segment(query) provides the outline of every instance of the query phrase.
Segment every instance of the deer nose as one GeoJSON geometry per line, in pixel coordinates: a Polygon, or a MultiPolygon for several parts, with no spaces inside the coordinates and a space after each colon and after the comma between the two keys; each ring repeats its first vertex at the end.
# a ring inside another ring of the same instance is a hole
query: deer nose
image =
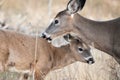
{"type": "Polygon", "coordinates": [[[43,32],[41,36],[42,38],[46,38],[46,36],[43,32]]]}
{"type": "Polygon", "coordinates": [[[50,44],[52,40],[50,36],[47,35],[47,33],[42,33],[41,37],[46,39],[50,44]]]}
{"type": "Polygon", "coordinates": [[[45,32],[43,33],[42,33],[41,37],[46,38],[50,38],[51,36],[45,32]]]}
{"type": "Polygon", "coordinates": [[[95,63],[95,62],[93,58],[89,58],[87,61],[88,64],[91,64],[95,63]]]}

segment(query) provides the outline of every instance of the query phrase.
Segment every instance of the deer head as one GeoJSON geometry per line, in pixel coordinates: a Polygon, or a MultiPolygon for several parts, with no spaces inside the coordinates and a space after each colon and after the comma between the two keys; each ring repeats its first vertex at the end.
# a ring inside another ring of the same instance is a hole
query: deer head
{"type": "Polygon", "coordinates": [[[73,22],[74,18],[73,20],[73,15],[77,13],[79,11],[77,10],[82,10],[83,7],[86,1],[87,0],[70,0],[67,5],[67,8],[64,10],[58,13],[47,29],[45,31],[43,34],[43,37],[48,39],[49,40],[53,40],[50,38],[54,38],[61,35],[66,34],[74,30],[73,27],[73,22]]]}

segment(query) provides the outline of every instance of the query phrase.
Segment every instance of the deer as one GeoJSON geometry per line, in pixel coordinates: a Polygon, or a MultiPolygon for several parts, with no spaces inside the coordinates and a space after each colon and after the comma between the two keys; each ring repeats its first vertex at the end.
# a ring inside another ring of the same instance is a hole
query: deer
{"type": "Polygon", "coordinates": [[[65,35],[72,32],[79,36],[84,42],[91,46],[92,46],[97,49],[107,53],[109,55],[111,55],[120,65],[120,17],[118,17],[118,18],[106,21],[97,21],[88,19],[82,16],[77,12],[80,10],[82,10],[85,4],[86,0],[70,0],[67,5],[67,8],[65,10],[61,11],[57,14],[53,20],[43,33],[42,37],[43,36],[45,37],[49,40],[55,39],[57,37],[65,35]]]}
{"type": "Polygon", "coordinates": [[[62,68],[70,64],[77,62],[77,61],[89,64],[93,64],[95,62],[92,55],[90,51],[92,49],[78,37],[74,37],[69,34],[65,35],[64,38],[71,44],[64,45],[60,47],[55,47],[50,43],[46,42],[48,41],[38,36],[37,43],[36,45],[36,37],[27,35],[20,33],[12,31],[6,30],[0,30],[0,72],[2,72],[6,71],[22,73],[23,75],[23,76],[22,80],[27,80],[29,76],[33,74],[34,71],[34,80],[44,80],[45,77],[50,71],[62,68]],[[35,52],[36,50],[36,54],[35,56],[35,52]],[[37,46],[37,47],[34,46],[38,45],[37,46]]]}

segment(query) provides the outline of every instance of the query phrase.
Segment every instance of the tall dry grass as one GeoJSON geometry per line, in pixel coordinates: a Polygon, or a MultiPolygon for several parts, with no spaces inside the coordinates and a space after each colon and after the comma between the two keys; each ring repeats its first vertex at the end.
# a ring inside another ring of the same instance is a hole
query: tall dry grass
{"type": "MultiPolygon", "coordinates": [[[[0,26],[2,28],[9,29],[17,31],[26,33],[27,34],[34,35],[38,29],[40,33],[41,32],[49,25],[49,21],[60,11],[66,8],[66,3],[67,5],[68,0],[52,0],[52,4],[47,3],[50,1],[46,0],[0,0],[0,24],[3,23],[5,23],[4,27],[2,26],[0,26]]],[[[83,63],[77,62],[66,67],[55,71],[52,71],[47,75],[45,80],[120,80],[120,67],[118,63],[110,56],[105,53],[92,48],[92,51],[93,55],[95,58],[96,63],[92,65],[85,64],[83,63]]],[[[120,17],[120,0],[87,0],[86,4],[82,11],[79,11],[79,13],[85,17],[96,20],[105,20],[112,19],[118,17],[120,17]]],[[[6,72],[0,74],[0,80],[19,80],[17,79],[21,76],[20,75],[15,73],[10,73],[6,72]]]]}

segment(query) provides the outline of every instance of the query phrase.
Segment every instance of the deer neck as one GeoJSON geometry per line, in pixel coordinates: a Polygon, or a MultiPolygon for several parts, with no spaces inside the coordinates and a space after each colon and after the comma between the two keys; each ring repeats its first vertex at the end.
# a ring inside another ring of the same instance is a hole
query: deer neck
{"type": "Polygon", "coordinates": [[[73,63],[76,61],[73,55],[72,54],[71,49],[70,51],[69,45],[65,45],[67,46],[63,46],[59,48],[56,48],[55,51],[54,56],[53,54],[54,58],[53,69],[59,69],[73,63]]]}
{"type": "Polygon", "coordinates": [[[111,48],[112,42],[113,41],[112,38],[113,38],[112,35],[110,37],[110,33],[111,34],[113,33],[111,29],[110,31],[111,27],[109,30],[108,26],[110,26],[104,22],[99,22],[90,20],[83,17],[78,14],[75,14],[73,20],[73,27],[76,28],[75,31],[75,33],[77,33],[81,39],[92,46],[91,43],[95,43],[94,44],[94,47],[102,51],[106,52],[111,55],[112,49],[111,50],[112,46],[111,48]]]}

